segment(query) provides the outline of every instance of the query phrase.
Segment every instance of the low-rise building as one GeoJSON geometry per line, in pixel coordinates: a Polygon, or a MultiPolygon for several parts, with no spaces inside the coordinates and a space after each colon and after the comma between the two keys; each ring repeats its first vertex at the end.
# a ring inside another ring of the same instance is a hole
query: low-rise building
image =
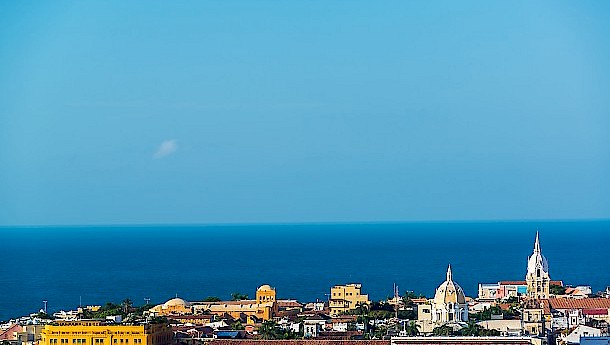
{"type": "Polygon", "coordinates": [[[177,297],[169,300],[163,304],[155,306],[149,310],[152,315],[170,316],[174,319],[180,315],[198,315],[213,314],[217,316],[223,317],[227,315],[235,319],[243,319],[250,324],[255,322],[269,320],[275,316],[278,310],[278,304],[276,300],[276,290],[270,286],[265,284],[259,287],[256,292],[256,298],[252,300],[205,302],[189,302],[177,297]]]}
{"type": "Polygon", "coordinates": [[[322,315],[315,315],[307,318],[303,320],[304,338],[314,338],[318,336],[324,329],[327,321],[327,318],[322,315]]]}
{"type": "Polygon", "coordinates": [[[550,298],[543,303],[548,303],[551,312],[555,312],[553,318],[566,318],[567,328],[572,328],[584,324],[589,319],[603,321],[610,323],[610,299],[606,298],[584,298],[580,299],[564,298],[550,298]]]}
{"type": "MultiPolygon", "coordinates": [[[[524,279],[523,281],[502,281],[495,283],[479,283],[478,301],[492,301],[506,299],[512,297],[517,297],[526,296],[528,287],[527,283],[524,279]]],[[[549,283],[552,285],[563,286],[563,281],[556,280],[549,283]]]]}
{"type": "Polygon", "coordinates": [[[557,344],[580,344],[581,337],[599,337],[602,335],[602,331],[596,328],[591,327],[583,325],[580,325],[574,329],[574,330],[564,337],[557,338],[557,344]]]}
{"type": "Polygon", "coordinates": [[[361,294],[361,284],[347,284],[345,285],[336,285],[331,288],[329,301],[330,315],[335,316],[350,310],[356,309],[361,304],[369,305],[370,302],[367,294],[361,294]]]}
{"type": "Polygon", "coordinates": [[[185,315],[193,313],[193,309],[190,303],[183,299],[177,297],[173,298],[162,304],[152,307],[149,311],[155,315],[161,316],[174,315],[185,315]]]}
{"type": "Polygon", "coordinates": [[[168,345],[172,343],[173,333],[171,328],[166,324],[143,324],[123,325],[110,324],[97,320],[83,320],[79,321],[61,321],[46,325],[42,331],[41,345],[168,345]]]}
{"type": "Polygon", "coordinates": [[[212,323],[215,319],[215,315],[211,314],[205,314],[201,315],[178,315],[168,316],[168,319],[173,325],[174,323],[179,324],[204,325],[212,323]]]}

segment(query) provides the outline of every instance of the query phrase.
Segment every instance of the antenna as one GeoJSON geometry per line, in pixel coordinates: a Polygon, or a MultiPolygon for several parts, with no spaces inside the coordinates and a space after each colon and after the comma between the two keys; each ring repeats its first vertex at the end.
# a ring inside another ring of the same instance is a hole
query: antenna
{"type": "Polygon", "coordinates": [[[82,296],[79,296],[79,307],[83,308],[82,307],[82,296]]]}
{"type": "Polygon", "coordinates": [[[43,302],[44,306],[44,313],[47,314],[47,303],[48,301],[46,300],[41,301],[43,302]]]}
{"type": "Polygon", "coordinates": [[[400,298],[398,285],[395,282],[394,285],[394,291],[395,309],[395,318],[398,318],[399,298],[400,298]]]}

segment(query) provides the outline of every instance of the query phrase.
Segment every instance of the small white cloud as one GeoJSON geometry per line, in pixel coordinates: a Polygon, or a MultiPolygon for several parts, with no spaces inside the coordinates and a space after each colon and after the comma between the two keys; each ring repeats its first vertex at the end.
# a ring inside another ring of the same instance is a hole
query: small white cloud
{"type": "Polygon", "coordinates": [[[154,159],[160,159],[172,154],[177,151],[178,147],[178,145],[175,140],[171,139],[173,140],[164,140],[160,145],[156,151],[153,156],[154,159]]]}

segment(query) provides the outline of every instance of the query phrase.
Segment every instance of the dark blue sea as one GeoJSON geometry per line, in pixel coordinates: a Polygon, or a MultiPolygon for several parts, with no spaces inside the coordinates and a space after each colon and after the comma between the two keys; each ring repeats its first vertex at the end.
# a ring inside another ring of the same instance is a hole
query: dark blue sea
{"type": "Polygon", "coordinates": [[[549,262],[551,278],[570,284],[588,284],[597,292],[610,284],[610,221],[548,222],[518,222],[335,224],[185,226],[128,226],[0,228],[0,321],[37,311],[47,299],[50,312],[75,308],[81,299],[83,305],[101,304],[108,301],[119,302],[128,297],[139,305],[148,297],[152,303],[160,303],[177,295],[187,300],[200,300],[210,295],[229,299],[231,293],[238,292],[254,296],[257,286],[266,283],[276,287],[279,298],[295,298],[304,302],[325,299],[331,285],[355,282],[363,283],[363,291],[376,300],[392,295],[392,285],[398,283],[401,293],[410,290],[430,296],[445,277],[447,263],[452,265],[454,278],[470,296],[476,296],[478,283],[525,279],[526,257],[532,252],[536,229],[540,230],[542,250],[549,262]]]}

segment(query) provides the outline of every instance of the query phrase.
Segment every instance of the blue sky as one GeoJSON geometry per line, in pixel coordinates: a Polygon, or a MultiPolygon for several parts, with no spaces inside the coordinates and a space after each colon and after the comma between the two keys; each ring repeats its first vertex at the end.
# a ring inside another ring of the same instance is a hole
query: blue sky
{"type": "Polygon", "coordinates": [[[0,225],[291,222],[610,218],[610,4],[606,1],[517,1],[513,2],[465,1],[190,1],[170,2],[108,1],[5,1],[0,4],[0,225]]]}

